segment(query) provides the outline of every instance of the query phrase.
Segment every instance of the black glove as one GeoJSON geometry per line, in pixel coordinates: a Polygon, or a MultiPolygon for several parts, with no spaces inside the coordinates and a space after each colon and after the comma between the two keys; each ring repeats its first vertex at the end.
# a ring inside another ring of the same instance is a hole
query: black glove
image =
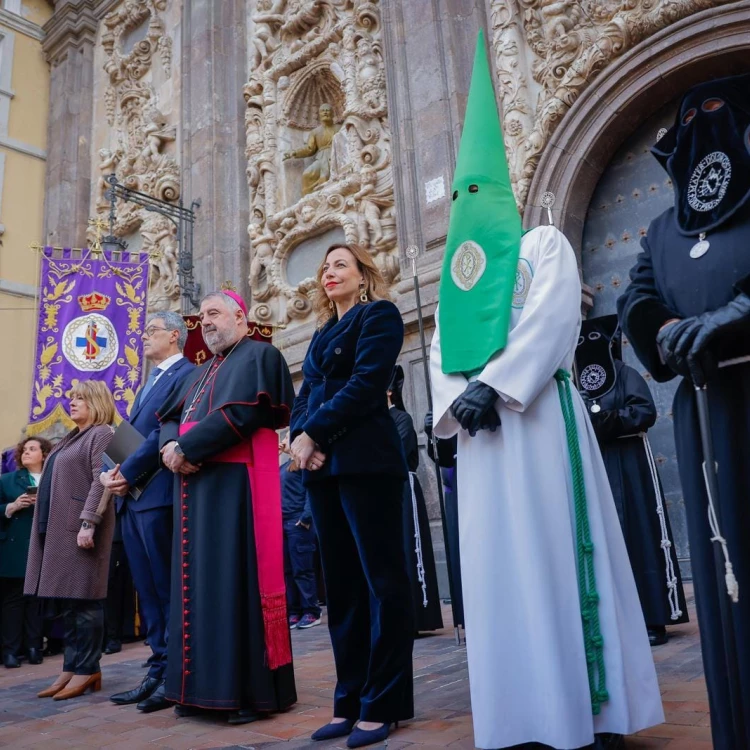
{"type": "Polygon", "coordinates": [[[432,411],[428,411],[425,416],[424,421],[424,431],[428,437],[431,437],[433,429],[433,415],[432,411]]]}
{"type": "Polygon", "coordinates": [[[451,407],[452,413],[463,429],[467,430],[472,438],[481,429],[489,429],[493,431],[501,424],[498,416],[496,420],[487,414],[490,410],[494,412],[494,405],[498,397],[497,392],[489,386],[479,381],[470,382],[466,389],[453,403],[451,407]]]}
{"type": "Polygon", "coordinates": [[[687,361],[693,383],[697,386],[702,386],[718,371],[718,362],[711,349],[711,345],[719,338],[746,337],[750,326],[750,297],[742,292],[726,305],[716,310],[702,314],[699,318],[701,326],[693,338],[691,346],[687,356],[687,361]]]}
{"type": "Polygon", "coordinates": [[[750,326],[750,298],[742,292],[728,304],[716,310],[682,320],[668,326],[657,335],[657,343],[661,348],[666,364],[676,373],[690,378],[695,386],[702,386],[713,376],[718,368],[718,364],[710,346],[717,338],[743,335],[743,330],[750,326]]]}
{"type": "Polygon", "coordinates": [[[701,326],[699,318],[694,316],[670,324],[661,329],[657,335],[656,342],[662,354],[666,365],[677,374],[686,377],[690,377],[690,372],[687,360],[687,356],[693,341],[701,326]]]}
{"type": "Polygon", "coordinates": [[[501,424],[501,420],[496,410],[493,405],[493,408],[488,409],[481,418],[478,430],[488,430],[494,433],[501,424]]]}

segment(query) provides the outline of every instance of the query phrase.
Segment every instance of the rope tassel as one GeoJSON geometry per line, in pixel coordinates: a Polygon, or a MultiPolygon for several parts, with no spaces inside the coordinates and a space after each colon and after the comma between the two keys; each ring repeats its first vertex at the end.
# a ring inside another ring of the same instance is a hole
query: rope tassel
{"type": "Polygon", "coordinates": [[[561,369],[555,375],[565,426],[573,484],[576,532],[578,583],[583,633],[592,708],[592,713],[597,716],[601,711],[601,705],[610,699],[606,687],[606,675],[604,659],[604,646],[599,617],[599,596],[597,592],[594,562],[594,546],[591,538],[583,468],[570,384],[570,374],[561,369]]]}
{"type": "Polygon", "coordinates": [[[679,606],[679,594],[677,586],[677,579],[672,552],[672,544],[669,538],[667,528],[666,511],[663,504],[657,469],[649,441],[645,433],[641,433],[654,488],[655,493],[657,514],[660,522],[661,538],[661,546],[665,559],[665,567],[668,596],[671,612],[671,618],[674,622],[679,619],[683,613],[679,606]]]}
{"type": "Polygon", "coordinates": [[[414,485],[414,473],[409,471],[409,481],[412,501],[413,519],[415,531],[415,549],[417,565],[417,578],[421,586],[423,599],[422,605],[425,609],[428,605],[427,588],[423,556],[421,534],[419,524],[418,508],[414,485]]]}

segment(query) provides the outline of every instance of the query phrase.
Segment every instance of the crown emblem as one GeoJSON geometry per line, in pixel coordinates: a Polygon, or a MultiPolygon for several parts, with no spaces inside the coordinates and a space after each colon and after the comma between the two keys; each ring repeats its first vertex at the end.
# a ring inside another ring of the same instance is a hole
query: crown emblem
{"type": "Polygon", "coordinates": [[[104,311],[109,305],[112,299],[108,295],[94,291],[86,295],[82,295],[78,297],[78,302],[83,312],[104,311]]]}

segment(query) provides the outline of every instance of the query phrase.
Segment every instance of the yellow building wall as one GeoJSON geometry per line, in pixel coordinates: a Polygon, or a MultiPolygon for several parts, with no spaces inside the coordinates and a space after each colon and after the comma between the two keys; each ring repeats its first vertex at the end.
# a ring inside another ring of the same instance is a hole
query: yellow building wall
{"type": "Polygon", "coordinates": [[[52,3],[48,0],[25,0],[22,4],[22,14],[25,19],[41,26],[52,16],[52,3]]]}
{"type": "MultiPolygon", "coordinates": [[[[0,218],[5,230],[0,239],[0,278],[7,282],[33,286],[37,284],[38,260],[35,253],[28,248],[31,243],[42,241],[45,180],[45,160],[0,145],[0,151],[5,157],[0,218]]],[[[33,378],[33,362],[36,334],[36,315],[34,299],[0,292],[0,401],[2,408],[0,423],[0,450],[15,444],[27,422],[33,378]]],[[[8,137],[19,143],[42,151],[46,149],[49,90],[49,67],[44,58],[40,41],[0,22],[1,32],[14,35],[11,85],[14,95],[11,101],[8,123],[8,137]]],[[[51,15],[51,5],[45,0],[24,0],[22,14],[26,20],[42,25],[51,15]]]]}

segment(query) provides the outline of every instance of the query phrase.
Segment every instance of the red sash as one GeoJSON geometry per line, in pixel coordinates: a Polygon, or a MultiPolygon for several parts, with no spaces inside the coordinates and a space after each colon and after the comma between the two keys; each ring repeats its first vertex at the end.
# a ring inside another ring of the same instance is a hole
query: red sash
{"type": "MultiPolygon", "coordinates": [[[[268,667],[273,670],[290,663],[292,659],[289,629],[287,615],[283,555],[283,542],[281,496],[278,456],[278,434],[269,428],[262,428],[255,431],[252,437],[212,457],[208,461],[246,464],[251,490],[259,585],[263,617],[268,667]]],[[[188,422],[180,425],[180,435],[190,430],[198,422],[188,422]]]]}

